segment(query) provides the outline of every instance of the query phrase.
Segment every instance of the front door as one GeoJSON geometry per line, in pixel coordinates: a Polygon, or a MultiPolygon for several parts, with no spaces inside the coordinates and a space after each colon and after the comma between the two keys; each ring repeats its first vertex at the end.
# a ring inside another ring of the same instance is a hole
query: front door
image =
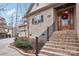
{"type": "Polygon", "coordinates": [[[71,9],[62,10],[64,11],[57,12],[57,20],[56,18],[57,25],[57,29],[60,30],[67,30],[74,29],[74,8],[69,8],[71,9]]]}

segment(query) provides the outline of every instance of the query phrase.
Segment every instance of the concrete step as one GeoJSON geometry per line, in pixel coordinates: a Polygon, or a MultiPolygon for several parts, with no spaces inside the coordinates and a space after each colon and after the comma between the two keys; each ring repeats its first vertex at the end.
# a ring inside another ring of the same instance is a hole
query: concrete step
{"type": "MultiPolygon", "coordinates": [[[[65,55],[66,56],[67,55],[71,55],[78,56],[79,54],[79,52],[77,51],[67,49],[55,48],[51,47],[53,48],[45,46],[44,47],[40,52],[40,53],[44,54],[46,52],[47,55],[48,53],[46,51],[50,51],[51,53],[48,54],[52,54],[50,55],[54,54],[52,52],[56,52],[62,54],[62,56],[65,55]]],[[[55,54],[58,55],[60,54],[55,54]]]]}

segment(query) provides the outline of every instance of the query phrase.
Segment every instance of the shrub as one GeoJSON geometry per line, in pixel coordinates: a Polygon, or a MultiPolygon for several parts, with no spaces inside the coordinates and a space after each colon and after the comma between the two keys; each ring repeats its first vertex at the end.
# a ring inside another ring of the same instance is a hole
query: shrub
{"type": "Polygon", "coordinates": [[[19,37],[16,37],[15,40],[16,41],[20,39],[19,37]]]}
{"type": "Polygon", "coordinates": [[[32,49],[31,43],[28,41],[20,39],[16,39],[15,43],[16,47],[21,48],[25,48],[32,49]]]}

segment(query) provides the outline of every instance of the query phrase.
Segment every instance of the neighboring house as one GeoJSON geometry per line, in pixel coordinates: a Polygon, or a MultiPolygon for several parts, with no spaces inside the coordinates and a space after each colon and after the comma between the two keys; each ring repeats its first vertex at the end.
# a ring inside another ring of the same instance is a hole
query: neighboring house
{"type": "Polygon", "coordinates": [[[26,37],[27,31],[27,24],[23,24],[19,25],[19,30],[18,28],[19,32],[18,36],[21,37],[26,37]]]}
{"type": "Polygon", "coordinates": [[[12,28],[13,27],[8,26],[6,20],[2,17],[0,15],[0,38],[4,38],[13,37],[14,36],[13,32],[14,32],[12,28]]]}
{"type": "Polygon", "coordinates": [[[27,29],[28,31],[27,26],[27,20],[24,20],[24,18],[20,24],[19,23],[18,30],[18,36],[21,37],[27,37],[27,29]]]}
{"type": "Polygon", "coordinates": [[[4,18],[0,16],[0,38],[5,38],[7,35],[7,24],[4,18]]]}
{"type": "Polygon", "coordinates": [[[14,36],[13,32],[14,32],[12,27],[8,26],[7,25],[8,32],[7,33],[8,37],[13,37],[14,36]]]}

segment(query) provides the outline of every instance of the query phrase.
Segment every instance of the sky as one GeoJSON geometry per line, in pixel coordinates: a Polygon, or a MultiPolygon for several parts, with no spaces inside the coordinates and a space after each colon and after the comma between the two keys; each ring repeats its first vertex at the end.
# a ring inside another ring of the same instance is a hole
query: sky
{"type": "Polygon", "coordinates": [[[30,3],[0,3],[0,16],[4,18],[5,18],[5,19],[7,23],[7,24],[11,24],[12,20],[13,22],[13,26],[15,26],[16,16],[16,12],[18,16],[17,20],[19,21],[17,21],[19,25],[20,22],[22,22],[22,17],[24,16],[30,5],[30,3]],[[18,4],[18,8],[17,10],[17,6],[18,4]]]}

